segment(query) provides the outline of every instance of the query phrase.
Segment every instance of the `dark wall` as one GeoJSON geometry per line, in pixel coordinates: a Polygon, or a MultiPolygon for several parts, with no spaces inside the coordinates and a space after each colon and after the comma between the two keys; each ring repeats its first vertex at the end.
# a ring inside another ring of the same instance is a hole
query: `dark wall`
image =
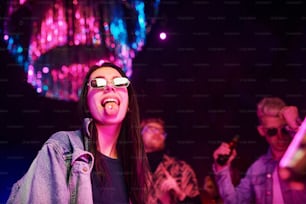
{"type": "Polygon", "coordinates": [[[173,154],[188,161],[194,168],[198,176],[200,185],[202,185],[203,176],[211,172],[211,156],[214,149],[223,141],[227,141],[237,133],[242,137],[238,147],[239,156],[235,163],[243,174],[248,166],[261,154],[267,150],[265,141],[257,134],[256,104],[262,97],[271,95],[282,97],[289,105],[297,105],[300,109],[301,118],[305,116],[305,29],[306,23],[304,15],[305,11],[305,3],[300,2],[256,1],[221,1],[217,3],[213,1],[194,1],[182,3],[174,1],[161,2],[161,22],[149,36],[145,51],[139,54],[134,62],[134,70],[133,79],[140,95],[140,104],[143,116],[160,116],[167,120],[169,134],[169,148],[173,154]],[[157,33],[163,29],[169,32],[169,39],[164,42],[157,42],[157,33]]]}
{"type": "MultiPolygon", "coordinates": [[[[201,186],[204,175],[211,173],[211,152],[223,141],[227,141],[237,133],[242,137],[237,149],[239,155],[235,164],[243,173],[251,162],[267,150],[265,141],[257,135],[256,128],[257,123],[255,113],[256,103],[264,96],[272,95],[281,97],[289,103],[299,107],[301,116],[305,117],[305,85],[306,81],[305,68],[305,30],[306,26],[305,3],[298,1],[294,3],[273,1],[242,2],[238,1],[184,1],[161,1],[160,17],[148,37],[146,45],[134,61],[132,81],[137,91],[142,117],[156,116],[164,118],[167,124],[168,139],[167,143],[171,154],[187,161],[195,170],[201,186]],[[168,32],[168,39],[162,43],[158,39],[158,34],[162,29],[168,32]]],[[[21,67],[16,65],[1,40],[0,61],[0,91],[1,96],[0,115],[1,124],[0,157],[3,165],[0,166],[0,203],[6,200],[12,184],[23,175],[45,140],[55,131],[75,129],[80,125],[76,111],[76,103],[57,101],[38,96],[26,81],[26,76],[21,67]]]]}

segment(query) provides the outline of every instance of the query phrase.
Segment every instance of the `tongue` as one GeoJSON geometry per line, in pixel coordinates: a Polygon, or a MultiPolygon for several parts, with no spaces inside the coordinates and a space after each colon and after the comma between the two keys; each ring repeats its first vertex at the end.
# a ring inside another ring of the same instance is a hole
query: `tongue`
{"type": "Polygon", "coordinates": [[[117,104],[118,103],[112,102],[107,102],[104,107],[105,107],[105,111],[107,115],[114,115],[118,113],[119,108],[117,104]]]}

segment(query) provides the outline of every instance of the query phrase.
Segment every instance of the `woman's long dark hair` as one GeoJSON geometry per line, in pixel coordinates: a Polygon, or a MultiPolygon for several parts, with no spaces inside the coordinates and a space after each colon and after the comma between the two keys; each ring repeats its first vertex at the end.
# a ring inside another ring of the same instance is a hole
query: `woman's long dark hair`
{"type": "MultiPolygon", "coordinates": [[[[118,138],[117,145],[118,158],[121,160],[124,173],[124,177],[129,197],[133,204],[145,204],[148,190],[149,172],[148,163],[140,131],[140,120],[138,104],[135,92],[131,83],[127,88],[128,89],[129,101],[128,111],[123,121],[120,133],[118,138]]],[[[121,68],[111,63],[106,62],[99,66],[95,65],[91,67],[84,80],[79,103],[81,110],[82,118],[92,117],[88,109],[87,99],[88,87],[87,83],[88,83],[90,76],[95,70],[105,67],[110,67],[116,69],[123,77],[127,77],[121,68]]],[[[91,137],[90,150],[96,157],[97,149],[96,143],[97,139],[97,132],[95,127],[92,123],[90,130],[91,137]]],[[[98,172],[102,172],[101,177],[102,182],[107,174],[104,167],[99,165],[95,161],[95,170],[98,172]]]]}

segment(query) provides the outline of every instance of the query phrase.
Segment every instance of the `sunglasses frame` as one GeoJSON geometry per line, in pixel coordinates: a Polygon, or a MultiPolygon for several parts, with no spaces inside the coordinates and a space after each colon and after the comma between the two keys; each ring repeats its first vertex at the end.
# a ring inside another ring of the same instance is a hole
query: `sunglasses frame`
{"type": "Polygon", "coordinates": [[[265,128],[265,132],[268,137],[272,137],[277,135],[279,131],[280,130],[282,134],[290,135],[290,131],[288,130],[287,126],[281,126],[283,127],[275,128],[276,127],[272,128],[266,128],[265,126],[264,130],[265,128]]]}
{"type": "Polygon", "coordinates": [[[114,87],[117,88],[128,87],[130,83],[129,79],[125,77],[117,77],[111,80],[113,81],[109,82],[108,81],[104,78],[95,78],[91,80],[88,82],[88,86],[89,86],[96,89],[104,89],[107,85],[109,83],[114,87]]]}
{"type": "Polygon", "coordinates": [[[164,136],[165,139],[167,137],[167,133],[164,131],[163,131],[159,128],[154,127],[150,126],[145,126],[142,131],[142,133],[145,132],[158,133],[164,136]]]}

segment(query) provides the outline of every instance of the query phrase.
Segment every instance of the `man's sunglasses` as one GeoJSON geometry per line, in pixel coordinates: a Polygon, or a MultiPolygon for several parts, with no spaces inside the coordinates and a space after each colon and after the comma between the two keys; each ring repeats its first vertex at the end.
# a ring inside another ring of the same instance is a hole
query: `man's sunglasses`
{"type": "Polygon", "coordinates": [[[163,129],[151,126],[145,126],[142,131],[142,133],[145,133],[146,132],[150,134],[160,134],[164,136],[165,138],[167,135],[166,131],[165,133],[163,129]]]}
{"type": "Polygon", "coordinates": [[[277,132],[281,131],[282,134],[289,135],[289,131],[287,130],[286,126],[282,126],[284,127],[274,128],[265,128],[266,132],[266,135],[270,137],[275,136],[277,134],[279,133],[277,132]]]}
{"type": "Polygon", "coordinates": [[[98,88],[102,89],[106,87],[108,83],[110,83],[113,87],[117,88],[124,87],[128,87],[130,83],[129,79],[125,77],[118,77],[113,79],[109,82],[106,79],[102,78],[97,78],[90,80],[91,81],[87,84],[93,88],[98,88]]]}

